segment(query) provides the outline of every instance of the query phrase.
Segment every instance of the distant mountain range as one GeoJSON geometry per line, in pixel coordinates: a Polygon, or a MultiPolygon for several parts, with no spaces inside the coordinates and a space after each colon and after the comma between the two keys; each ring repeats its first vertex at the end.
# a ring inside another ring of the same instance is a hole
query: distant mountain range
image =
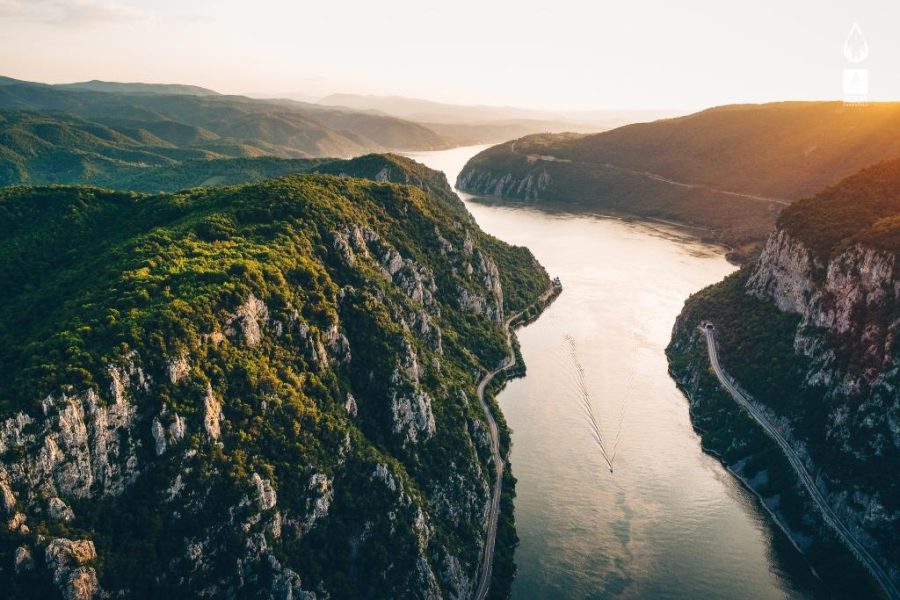
{"type": "Polygon", "coordinates": [[[676,116],[683,113],[676,110],[605,110],[583,111],[547,111],[514,107],[478,105],[457,105],[407,97],[346,94],[334,94],[321,99],[319,104],[376,111],[386,114],[425,123],[461,124],[494,123],[544,123],[547,127],[531,133],[562,131],[593,132],[635,122],[650,121],[662,118],[676,116]]]}
{"type": "Polygon", "coordinates": [[[120,82],[110,82],[95,80],[65,84],[58,84],[53,86],[62,89],[82,90],[115,93],[158,94],[172,94],[206,96],[216,96],[221,94],[213,90],[197,86],[177,84],[124,83],[120,82]]]}
{"type": "Polygon", "coordinates": [[[198,87],[142,84],[125,84],[98,82],[58,85],[48,85],[3,78],[0,82],[0,109],[25,111],[60,112],[109,126],[151,130],[192,130],[207,143],[255,149],[247,151],[283,157],[347,156],[392,150],[422,150],[446,148],[452,144],[433,131],[419,124],[393,117],[285,100],[261,100],[240,96],[223,95],[198,87]]]}
{"type": "MultiPolygon", "coordinates": [[[[189,168],[191,184],[207,181],[198,175],[222,166],[221,160],[269,157],[266,167],[259,171],[261,163],[227,163],[238,170],[237,176],[226,175],[224,181],[252,181],[260,171],[274,175],[298,171],[299,164],[272,161],[278,159],[357,156],[369,153],[431,150],[501,141],[532,133],[570,130],[596,131],[600,126],[561,120],[552,114],[513,108],[465,107],[412,99],[380,99],[376,97],[336,96],[329,101],[345,101],[351,106],[336,106],[285,99],[260,99],[222,94],[199,86],[95,81],[52,85],[0,77],[0,184],[84,183],[147,191],[170,189],[173,182],[186,180],[170,170],[184,161],[215,159],[221,162],[189,168]],[[435,120],[425,124],[397,115],[406,114],[435,120]],[[143,171],[157,168],[164,170],[150,175],[143,171]]],[[[219,172],[209,175],[218,182],[219,172]]]]}
{"type": "Polygon", "coordinates": [[[498,196],[541,204],[565,205],[589,210],[612,211],[676,221],[706,230],[703,236],[735,246],[742,255],[757,250],[783,207],[879,160],[900,156],[900,103],[875,103],[865,107],[848,107],[836,102],[787,102],[758,105],[721,106],[684,117],[630,125],[594,135],[547,135],[527,137],[491,148],[473,158],[460,174],[458,186],[469,193],[498,196]]]}
{"type": "Polygon", "coordinates": [[[584,133],[596,133],[631,123],[649,121],[679,115],[681,111],[669,110],[608,110],[555,112],[521,108],[479,105],[458,105],[406,97],[345,94],[333,94],[318,102],[323,105],[368,111],[410,120],[421,123],[437,133],[454,145],[468,145],[505,141],[532,134],[573,132],[584,133]]]}
{"type": "MultiPolygon", "coordinates": [[[[341,95],[316,103],[285,99],[264,99],[222,94],[206,88],[191,85],[107,82],[97,80],[64,84],[45,84],[0,77],[0,110],[61,113],[52,117],[69,122],[73,117],[119,131],[123,129],[138,131],[150,146],[158,141],[146,136],[143,131],[200,157],[212,158],[268,155],[282,158],[347,157],[373,152],[434,150],[466,145],[500,142],[532,133],[569,131],[596,132],[621,123],[630,117],[610,114],[608,119],[580,119],[525,109],[457,106],[413,99],[341,95]]],[[[53,169],[40,173],[46,179],[53,169]]]]}

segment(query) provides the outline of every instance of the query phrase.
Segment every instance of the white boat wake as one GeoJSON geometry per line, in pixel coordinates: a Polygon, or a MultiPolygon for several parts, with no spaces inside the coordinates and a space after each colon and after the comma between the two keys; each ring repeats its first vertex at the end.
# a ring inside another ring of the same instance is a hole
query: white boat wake
{"type": "Polygon", "coordinates": [[[565,339],[568,346],[568,365],[570,376],[567,382],[578,400],[581,409],[585,417],[593,439],[596,443],[604,460],[607,464],[610,474],[614,472],[615,459],[618,451],[628,402],[622,401],[615,435],[612,444],[608,445],[608,438],[604,438],[599,419],[593,408],[590,391],[585,378],[585,371],[578,357],[578,351],[574,338],[570,335],[566,335],[565,339]]]}

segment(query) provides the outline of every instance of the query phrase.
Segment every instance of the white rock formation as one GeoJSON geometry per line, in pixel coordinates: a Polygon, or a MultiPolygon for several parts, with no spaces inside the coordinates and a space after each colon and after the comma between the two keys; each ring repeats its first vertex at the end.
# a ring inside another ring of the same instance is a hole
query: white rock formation
{"type": "Polygon", "coordinates": [[[53,497],[48,502],[48,510],[50,517],[56,520],[64,522],[72,521],[75,517],[74,513],[70,507],[61,499],[57,497],[53,497]]]}
{"type": "Polygon", "coordinates": [[[323,474],[319,473],[314,473],[310,479],[308,486],[309,490],[313,492],[313,497],[307,501],[307,512],[305,520],[301,525],[301,531],[304,533],[309,531],[318,521],[327,516],[333,499],[334,493],[331,480],[323,474]]]}
{"type": "Polygon", "coordinates": [[[277,495],[270,481],[261,477],[258,473],[252,473],[251,480],[255,487],[256,491],[256,500],[260,509],[264,511],[274,508],[277,503],[277,495]]]}
{"type": "Polygon", "coordinates": [[[358,409],[356,401],[352,394],[348,393],[346,399],[344,406],[347,412],[350,417],[356,417],[358,413],[358,409]]]}
{"type": "Polygon", "coordinates": [[[204,428],[209,438],[215,441],[219,440],[221,433],[221,424],[222,416],[221,405],[214,395],[211,384],[207,383],[207,387],[206,394],[204,398],[204,428]]]}
{"type": "Polygon", "coordinates": [[[16,461],[5,465],[10,482],[20,483],[28,494],[23,502],[30,504],[34,499],[58,496],[85,497],[95,492],[102,494],[119,494],[137,475],[136,442],[132,426],[135,416],[135,410],[123,388],[119,390],[115,377],[113,386],[115,402],[104,406],[91,388],[78,395],[47,396],[42,404],[44,417],[32,432],[26,433],[25,427],[35,421],[21,413],[8,419],[0,425],[0,451],[18,447],[27,447],[33,449],[16,461]]]}
{"type": "Polygon", "coordinates": [[[45,549],[45,563],[52,576],[53,580],[63,597],[67,600],[88,600],[99,595],[100,589],[95,570],[91,567],[85,565],[97,557],[93,542],[86,540],[73,541],[65,538],[58,538],[51,541],[45,549]]]}
{"type": "Polygon", "coordinates": [[[154,417],[151,426],[151,432],[155,445],[155,451],[157,456],[161,455],[166,451],[167,445],[165,431],[158,417],[154,417]]]}
{"type": "Polygon", "coordinates": [[[16,502],[16,498],[7,482],[0,480],[0,507],[3,511],[1,516],[10,516],[15,512],[16,502]]]}
{"type": "Polygon", "coordinates": [[[495,172],[490,170],[478,168],[468,168],[461,173],[457,184],[459,189],[476,195],[500,197],[532,201],[541,199],[543,192],[552,184],[552,177],[545,167],[530,167],[525,174],[517,175],[507,172],[495,172]]]}
{"type": "MultiPolygon", "coordinates": [[[[780,229],[770,237],[756,267],[747,283],[748,292],[761,298],[771,299],[781,310],[799,314],[802,318],[795,341],[796,349],[813,359],[814,367],[808,375],[807,382],[829,384],[838,394],[857,395],[864,390],[872,390],[883,384],[900,365],[897,349],[900,321],[879,317],[900,303],[900,278],[893,255],[857,244],[846,249],[825,264],[814,258],[804,244],[780,229]],[[844,345],[844,349],[856,349],[862,353],[861,368],[854,372],[837,369],[835,339],[844,345]]],[[[900,448],[900,434],[895,440],[900,448]]]]}
{"type": "Polygon", "coordinates": [[[246,302],[240,305],[233,316],[226,322],[225,333],[229,336],[235,336],[239,331],[244,342],[251,346],[258,345],[262,338],[262,328],[265,324],[269,314],[267,306],[251,292],[246,302]]]}
{"type": "Polygon", "coordinates": [[[24,572],[32,570],[34,567],[34,559],[31,550],[25,546],[19,546],[16,550],[14,558],[14,567],[16,574],[20,574],[24,572]]]}
{"type": "Polygon", "coordinates": [[[391,379],[390,396],[390,403],[393,420],[393,431],[403,437],[405,443],[415,443],[421,440],[428,440],[436,431],[436,425],[432,407],[432,400],[429,394],[420,388],[417,381],[410,381],[401,374],[401,366],[394,371],[391,379]]]}
{"type": "Polygon", "coordinates": [[[167,374],[171,383],[175,384],[186,376],[190,371],[190,367],[186,356],[182,355],[175,359],[170,360],[167,364],[167,374]]]}

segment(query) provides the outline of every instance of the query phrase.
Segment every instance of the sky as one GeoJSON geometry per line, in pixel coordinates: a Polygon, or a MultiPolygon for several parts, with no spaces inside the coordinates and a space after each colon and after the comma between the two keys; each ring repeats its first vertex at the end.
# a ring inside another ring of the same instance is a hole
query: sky
{"type": "Polygon", "coordinates": [[[318,98],[336,92],[418,97],[453,103],[504,105],[555,110],[654,109],[692,109],[727,103],[801,99],[842,99],[845,67],[868,70],[868,100],[900,100],[900,1],[762,0],[751,2],[684,0],[577,1],[573,0],[460,0],[436,2],[425,0],[0,0],[0,74],[21,79],[54,83],[94,79],[195,84],[230,93],[318,98]],[[857,22],[870,49],[864,62],[851,64],[844,55],[844,42],[857,22]]]}

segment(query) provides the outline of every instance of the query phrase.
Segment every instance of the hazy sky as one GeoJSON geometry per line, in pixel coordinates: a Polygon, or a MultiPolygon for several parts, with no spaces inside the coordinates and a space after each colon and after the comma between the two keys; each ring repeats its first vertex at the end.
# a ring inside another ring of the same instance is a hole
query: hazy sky
{"type": "Polygon", "coordinates": [[[485,103],[561,109],[641,108],[694,108],[730,102],[787,99],[840,99],[843,93],[844,40],[857,21],[869,43],[869,98],[900,100],[900,1],[834,0],[681,1],[465,0],[434,2],[426,0],[11,0],[0,0],[0,74],[53,83],[92,79],[192,83],[231,93],[323,95],[337,91],[414,96],[461,103],[485,103]]]}

